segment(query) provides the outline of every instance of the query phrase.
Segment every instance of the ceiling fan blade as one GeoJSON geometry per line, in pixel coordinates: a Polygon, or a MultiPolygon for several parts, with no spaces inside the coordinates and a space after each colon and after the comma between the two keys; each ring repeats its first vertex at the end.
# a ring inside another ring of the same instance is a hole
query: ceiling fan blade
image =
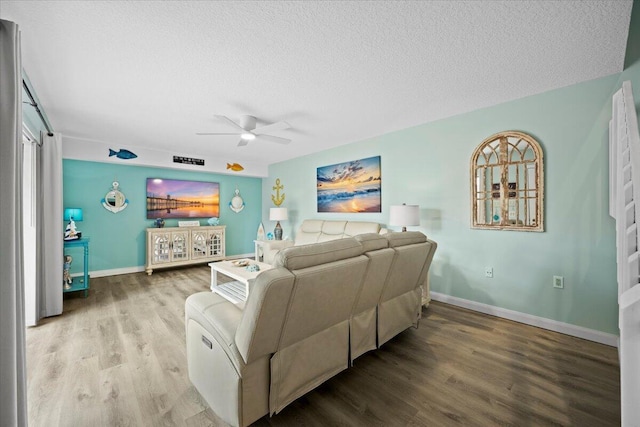
{"type": "Polygon", "coordinates": [[[198,132],[200,133],[196,133],[196,135],[236,135],[240,134],[238,132],[232,133],[212,133],[198,132]]]}
{"type": "Polygon", "coordinates": [[[270,135],[257,135],[256,139],[272,142],[283,144],[287,144],[291,142],[291,140],[289,139],[274,136],[270,135]]]}
{"type": "Polygon", "coordinates": [[[266,134],[268,134],[275,131],[288,129],[291,127],[288,123],[284,121],[280,121],[272,124],[255,128],[252,132],[257,135],[266,134]]]}
{"type": "Polygon", "coordinates": [[[245,132],[245,129],[244,129],[236,123],[227,117],[222,115],[214,115],[214,117],[222,121],[224,121],[238,130],[240,133],[245,132]]]}
{"type": "Polygon", "coordinates": [[[238,142],[238,146],[246,146],[248,143],[248,141],[243,139],[240,139],[239,144],[238,142]]]}

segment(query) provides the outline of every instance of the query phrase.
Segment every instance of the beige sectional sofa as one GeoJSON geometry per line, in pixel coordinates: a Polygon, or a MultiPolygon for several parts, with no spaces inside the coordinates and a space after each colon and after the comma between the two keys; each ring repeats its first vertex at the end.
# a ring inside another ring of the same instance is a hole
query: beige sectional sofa
{"type": "Polygon", "coordinates": [[[272,269],[259,274],[252,286],[243,310],[214,293],[204,292],[192,295],[186,300],[186,329],[189,378],[217,415],[231,425],[245,426],[268,414],[277,413],[293,401],[351,365],[355,358],[378,347],[406,328],[417,325],[421,312],[421,289],[437,245],[418,232],[380,234],[371,233],[321,243],[286,248],[278,252],[272,269]]]}
{"type": "Polygon", "coordinates": [[[345,238],[367,233],[377,233],[384,234],[388,230],[381,228],[380,224],[374,222],[356,221],[320,220],[307,219],[303,221],[295,235],[295,241],[289,240],[272,240],[263,242],[263,260],[265,263],[272,264],[278,251],[287,247],[304,245],[323,242],[345,238]]]}

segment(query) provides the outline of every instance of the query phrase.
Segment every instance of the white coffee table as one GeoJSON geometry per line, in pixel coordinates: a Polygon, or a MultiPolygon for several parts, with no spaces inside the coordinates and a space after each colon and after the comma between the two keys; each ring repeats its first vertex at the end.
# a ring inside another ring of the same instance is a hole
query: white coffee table
{"type": "Polygon", "coordinates": [[[273,268],[271,265],[264,263],[248,259],[214,262],[208,264],[211,268],[211,291],[216,293],[233,303],[243,307],[248,297],[251,285],[257,276],[262,272],[273,268]],[[246,266],[237,266],[238,261],[245,261],[250,265],[258,265],[260,271],[252,272],[246,269],[246,266]],[[235,280],[235,281],[218,284],[217,277],[218,272],[235,280]]]}

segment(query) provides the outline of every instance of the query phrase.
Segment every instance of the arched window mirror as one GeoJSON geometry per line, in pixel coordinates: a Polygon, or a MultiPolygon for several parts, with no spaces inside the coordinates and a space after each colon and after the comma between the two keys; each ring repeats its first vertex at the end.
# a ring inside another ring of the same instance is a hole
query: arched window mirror
{"type": "Polygon", "coordinates": [[[544,231],[543,212],[544,188],[543,169],[543,154],[539,143],[531,136],[521,132],[507,131],[495,134],[484,140],[473,153],[470,166],[471,188],[472,228],[526,231],[544,231]]]}

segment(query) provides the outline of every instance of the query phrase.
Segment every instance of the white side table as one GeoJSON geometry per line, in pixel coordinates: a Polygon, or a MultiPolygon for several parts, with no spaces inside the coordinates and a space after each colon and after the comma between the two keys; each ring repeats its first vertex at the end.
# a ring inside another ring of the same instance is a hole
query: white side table
{"type": "Polygon", "coordinates": [[[218,294],[242,309],[250,291],[251,284],[261,272],[269,270],[273,268],[272,266],[262,263],[247,259],[240,260],[213,262],[209,264],[211,271],[211,291],[218,294]],[[240,266],[236,264],[241,261],[245,261],[250,265],[258,265],[259,271],[248,271],[245,266],[240,266]],[[235,281],[223,283],[218,283],[217,278],[217,271],[222,274],[235,280],[235,281]]]}

